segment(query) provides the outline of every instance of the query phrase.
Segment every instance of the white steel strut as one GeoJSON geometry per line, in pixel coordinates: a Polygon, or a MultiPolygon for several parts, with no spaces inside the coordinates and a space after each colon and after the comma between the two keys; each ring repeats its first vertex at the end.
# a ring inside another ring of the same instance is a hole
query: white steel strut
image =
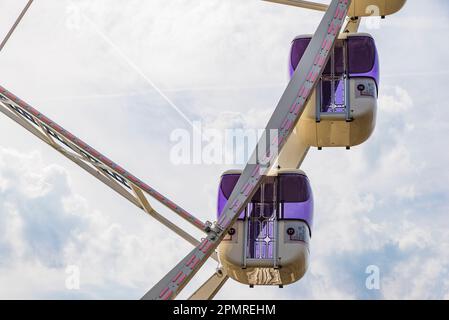
{"type": "MultiPolygon", "coordinates": [[[[4,88],[0,86],[0,111],[46,143],[74,162],[125,198],[176,233],[194,246],[198,245],[199,241],[182,229],[158,213],[149,203],[147,195],[151,196],[183,218],[203,232],[208,232],[211,224],[208,222],[204,223],[139,179],[97,151],[75,136],[11,93],[4,88]]],[[[212,257],[218,261],[216,254],[212,257]]]]}
{"type": "Polygon", "coordinates": [[[218,292],[223,286],[229,278],[224,269],[219,269],[206,281],[190,296],[188,300],[212,300],[218,292]]]}
{"type": "Polygon", "coordinates": [[[337,37],[347,15],[351,0],[332,0],[319,26],[282,97],[266,127],[265,133],[258,143],[249,163],[245,167],[218,221],[206,238],[145,295],[142,299],[161,300],[174,299],[212,254],[237,219],[240,213],[260,186],[264,176],[275,162],[277,155],[270,151],[274,149],[281,151],[287,139],[292,132],[314,90],[325,67],[337,37]],[[276,135],[272,140],[268,135],[272,130],[276,130],[276,135]]]}
{"type": "Polygon", "coordinates": [[[6,35],[4,39],[0,44],[0,50],[1,52],[10,38],[21,21],[32,4],[33,2],[33,0],[29,0],[24,8],[21,12],[18,17],[9,31],[6,35]]]}

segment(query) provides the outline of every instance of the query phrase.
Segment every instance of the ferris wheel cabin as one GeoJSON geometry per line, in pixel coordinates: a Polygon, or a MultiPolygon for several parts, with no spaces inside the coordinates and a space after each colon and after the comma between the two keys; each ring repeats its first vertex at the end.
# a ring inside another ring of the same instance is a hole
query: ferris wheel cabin
{"type": "MultiPolygon", "coordinates": [[[[361,33],[354,33],[350,34],[344,33],[338,39],[318,85],[310,99],[302,116],[297,125],[298,135],[306,145],[320,148],[325,147],[352,147],[363,143],[369,138],[374,130],[376,122],[377,104],[379,85],[379,61],[378,54],[374,39],[369,34],[361,33]]],[[[292,76],[311,39],[310,35],[296,37],[292,43],[289,65],[290,76],[292,76]]]]}
{"type": "MultiPolygon", "coordinates": [[[[309,181],[305,173],[299,170],[280,170],[277,176],[266,176],[263,183],[218,248],[219,258],[228,275],[235,280],[241,283],[251,285],[284,285],[296,282],[305,274],[309,263],[309,246],[313,221],[313,197],[309,181]]],[[[228,171],[222,175],[218,192],[218,204],[217,211],[219,217],[241,174],[241,171],[228,171]]]]}

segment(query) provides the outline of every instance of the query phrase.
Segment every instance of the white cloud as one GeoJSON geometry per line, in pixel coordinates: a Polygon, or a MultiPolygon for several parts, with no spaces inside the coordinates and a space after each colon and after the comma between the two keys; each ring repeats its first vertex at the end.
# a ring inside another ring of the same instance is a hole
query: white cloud
{"type": "Polygon", "coordinates": [[[386,112],[400,115],[408,111],[413,107],[413,103],[412,99],[408,93],[405,89],[398,86],[393,87],[395,88],[382,88],[387,91],[393,92],[393,94],[382,94],[379,99],[380,112],[386,112]]]}
{"type": "Polygon", "coordinates": [[[406,185],[399,187],[396,191],[396,195],[400,197],[408,199],[412,199],[416,198],[417,194],[416,193],[416,189],[415,185],[406,185]]]}
{"type": "Polygon", "coordinates": [[[155,274],[162,277],[163,271],[159,268],[174,263],[173,257],[164,255],[165,250],[188,249],[188,245],[183,244],[180,248],[170,237],[166,237],[162,231],[144,228],[145,232],[136,234],[109,220],[108,216],[90,207],[83,198],[72,190],[70,180],[65,169],[55,165],[44,166],[36,153],[26,155],[0,148],[0,175],[5,186],[0,193],[0,254],[2,258],[0,265],[0,298],[30,298],[39,295],[51,297],[88,297],[93,298],[118,297],[127,298],[121,292],[132,293],[135,299],[144,292],[144,288],[152,283],[147,280],[148,275],[155,274]],[[65,289],[65,268],[70,265],[79,266],[81,271],[81,291],[69,291],[65,289]],[[106,293],[97,288],[114,286],[115,292],[106,293]],[[15,288],[11,292],[10,285],[15,288]]]}

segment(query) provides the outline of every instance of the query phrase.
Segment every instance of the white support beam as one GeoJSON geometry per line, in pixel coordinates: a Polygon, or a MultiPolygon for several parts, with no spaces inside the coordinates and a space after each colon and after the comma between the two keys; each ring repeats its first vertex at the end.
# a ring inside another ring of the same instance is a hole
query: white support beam
{"type": "Polygon", "coordinates": [[[11,28],[7,34],[4,39],[0,44],[0,52],[4,48],[6,44],[9,40],[15,30],[23,18],[26,13],[33,2],[33,0],[29,0],[25,7],[20,14],[11,28]]]}
{"type": "Polygon", "coordinates": [[[188,300],[212,300],[218,292],[223,286],[229,278],[223,269],[219,269],[206,281],[190,296],[188,300]]]}
{"type": "Polygon", "coordinates": [[[343,32],[346,33],[354,33],[358,32],[362,19],[362,17],[347,17],[346,19],[346,23],[343,29],[343,32]]]}
{"type": "MultiPolygon", "coordinates": [[[[91,155],[92,150],[86,150],[79,148],[78,144],[53,130],[50,126],[56,126],[65,132],[70,135],[68,132],[58,126],[47,118],[48,122],[44,123],[37,115],[44,116],[39,113],[33,114],[29,112],[24,108],[25,104],[18,99],[14,99],[6,95],[6,90],[0,87],[0,112],[4,114],[44,142],[56,150],[112,189],[139,208],[143,210],[148,214],[194,246],[198,245],[200,242],[188,233],[164,217],[151,207],[146,196],[147,191],[140,187],[134,182],[119,174],[112,168],[91,155]]],[[[212,258],[218,261],[217,253],[213,253],[212,258]]]]}
{"type": "Polygon", "coordinates": [[[13,112],[31,125],[41,130],[46,137],[45,141],[54,147],[58,146],[57,150],[63,152],[69,152],[77,154],[88,163],[100,169],[114,179],[130,192],[132,192],[131,187],[132,184],[139,188],[147,195],[155,199],[184,219],[200,230],[207,233],[209,229],[210,223],[208,222],[204,223],[175,203],[115,163],[57,124],[21,100],[5,89],[0,86],[0,101],[5,107],[13,112]],[[47,141],[50,136],[52,142],[47,141]]]}

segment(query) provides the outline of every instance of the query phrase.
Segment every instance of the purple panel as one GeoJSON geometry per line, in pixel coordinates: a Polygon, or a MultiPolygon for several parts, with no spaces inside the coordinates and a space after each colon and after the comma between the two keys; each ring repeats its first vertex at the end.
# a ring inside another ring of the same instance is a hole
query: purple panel
{"type": "Polygon", "coordinates": [[[254,251],[253,255],[250,257],[255,258],[260,258],[261,252],[261,243],[259,242],[255,242],[254,247],[255,250],[254,251]]]}
{"type": "Polygon", "coordinates": [[[312,198],[307,201],[300,203],[282,203],[282,214],[283,212],[282,218],[285,220],[304,220],[309,226],[312,230],[313,224],[313,209],[314,205],[313,200],[312,198]]]}
{"type": "Polygon", "coordinates": [[[297,38],[292,42],[290,55],[289,68],[290,77],[292,77],[294,72],[294,71],[298,65],[307,48],[312,38],[308,37],[303,37],[305,38],[297,38]]]}
{"type": "Polygon", "coordinates": [[[259,234],[258,233],[257,238],[261,239],[265,239],[267,237],[268,233],[268,225],[267,221],[262,221],[261,223],[260,221],[261,228],[259,234]]]}
{"type": "Polygon", "coordinates": [[[345,107],[344,103],[345,99],[344,95],[345,91],[344,81],[340,80],[337,85],[335,89],[335,99],[336,107],[333,109],[330,107],[332,98],[331,91],[332,86],[330,81],[322,81],[321,84],[322,90],[322,95],[321,97],[322,101],[321,108],[321,112],[326,113],[332,113],[345,112],[345,107]]]}
{"type": "MultiPolygon", "coordinates": [[[[344,42],[340,40],[336,42],[336,44],[333,55],[334,59],[334,64],[335,68],[334,73],[337,76],[341,76],[345,73],[344,66],[344,42]]],[[[324,76],[329,75],[331,75],[331,64],[332,66],[331,60],[329,60],[323,73],[324,76]]]]}
{"type": "Polygon", "coordinates": [[[299,174],[280,174],[278,180],[279,178],[279,192],[280,190],[279,198],[281,202],[303,202],[308,200],[310,196],[311,191],[308,179],[306,176],[299,174]]]}
{"type": "MultiPolygon", "coordinates": [[[[220,218],[222,212],[226,204],[228,199],[234,188],[240,176],[240,174],[232,174],[228,175],[224,175],[221,180],[220,185],[218,189],[217,214],[217,217],[220,218]]],[[[240,215],[238,219],[243,220],[245,216],[245,212],[243,211],[240,215]]]]}
{"type": "Polygon", "coordinates": [[[283,174],[279,176],[280,194],[281,210],[280,218],[286,220],[303,220],[308,224],[310,229],[312,229],[313,223],[313,197],[312,192],[308,178],[306,176],[298,174],[283,174]]]}
{"type": "Polygon", "coordinates": [[[228,174],[230,175],[225,175],[222,177],[220,187],[225,197],[228,199],[230,196],[240,176],[240,174],[228,174]]]}
{"type": "Polygon", "coordinates": [[[260,256],[258,256],[262,259],[264,259],[268,258],[267,251],[267,246],[266,242],[262,241],[260,243],[259,241],[260,247],[260,256]]]}
{"type": "Polygon", "coordinates": [[[274,236],[274,222],[272,221],[270,221],[268,225],[268,237],[273,238],[274,236]]]}
{"type": "Polygon", "coordinates": [[[274,243],[275,242],[271,241],[268,243],[268,247],[267,258],[273,258],[273,249],[274,243]]]}
{"type": "MultiPolygon", "coordinates": [[[[368,77],[373,78],[379,87],[380,74],[379,69],[379,58],[375,42],[370,36],[352,36],[347,39],[348,51],[348,60],[350,77],[368,77]]],[[[295,70],[307,47],[311,40],[309,37],[295,39],[292,43],[289,62],[289,72],[291,78],[295,70]]],[[[343,54],[342,47],[337,45],[335,49],[336,74],[343,73],[343,54]]],[[[323,74],[329,73],[330,69],[330,65],[329,62],[323,74]]]]}
{"type": "Polygon", "coordinates": [[[335,101],[337,105],[343,105],[345,101],[345,88],[344,86],[345,84],[343,80],[339,80],[338,83],[335,94],[335,101]]]}
{"type": "MultiPolygon", "coordinates": [[[[264,203],[271,202],[275,201],[274,200],[273,198],[274,190],[273,191],[274,185],[271,183],[266,183],[264,189],[264,203]]],[[[255,203],[261,202],[261,189],[259,188],[257,192],[253,196],[251,201],[255,203]]]]}
{"type": "Polygon", "coordinates": [[[354,36],[349,38],[347,42],[348,48],[348,55],[349,71],[350,73],[361,74],[369,72],[373,69],[375,61],[376,53],[376,48],[373,40],[371,37],[363,36],[354,36]]]}
{"type": "Polygon", "coordinates": [[[379,87],[380,74],[379,67],[379,58],[375,42],[371,37],[365,36],[354,36],[348,38],[348,49],[349,71],[350,77],[368,77],[373,78],[379,87]]]}
{"type": "Polygon", "coordinates": [[[261,258],[263,259],[267,259],[272,257],[269,257],[268,248],[268,243],[264,242],[262,244],[262,249],[263,247],[261,258]]]}
{"type": "Polygon", "coordinates": [[[354,73],[350,73],[350,77],[352,78],[357,77],[362,77],[371,78],[375,80],[377,87],[378,88],[379,88],[380,82],[380,69],[378,55],[376,55],[376,59],[372,70],[370,72],[364,73],[358,73],[360,74],[354,73]]]}

